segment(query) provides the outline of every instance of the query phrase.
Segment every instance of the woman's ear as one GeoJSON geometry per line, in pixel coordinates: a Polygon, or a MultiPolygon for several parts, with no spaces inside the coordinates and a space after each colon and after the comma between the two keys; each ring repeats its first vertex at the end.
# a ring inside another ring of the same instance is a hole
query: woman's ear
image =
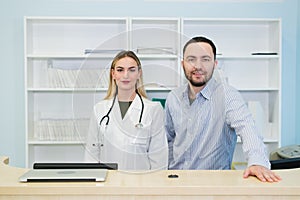
{"type": "Polygon", "coordinates": [[[138,73],[138,79],[140,79],[142,75],[142,70],[143,69],[139,68],[138,73]]]}
{"type": "Polygon", "coordinates": [[[115,72],[113,68],[112,68],[110,72],[113,80],[114,78],[115,80],[115,72]]]}

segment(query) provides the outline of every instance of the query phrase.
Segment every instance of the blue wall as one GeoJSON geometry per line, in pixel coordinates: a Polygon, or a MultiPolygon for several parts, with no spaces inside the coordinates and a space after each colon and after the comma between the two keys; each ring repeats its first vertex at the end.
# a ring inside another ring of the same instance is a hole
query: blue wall
{"type": "MultiPolygon", "coordinates": [[[[296,81],[298,84],[299,86],[300,80],[300,45],[300,3],[298,3],[298,13],[297,30],[297,65],[297,69],[296,77],[297,77],[296,81]]],[[[300,141],[300,123],[296,123],[298,124],[296,126],[296,131],[298,134],[296,136],[296,140],[299,145],[300,141]]],[[[299,102],[300,98],[300,88],[298,85],[296,92],[296,102],[299,102]]],[[[298,113],[298,116],[299,116],[300,111],[300,105],[298,104],[296,104],[296,112],[297,114],[298,113]]],[[[299,121],[300,116],[298,118],[296,113],[296,118],[297,121],[299,122],[299,121]]]]}
{"type": "Polygon", "coordinates": [[[0,139],[0,155],[5,155],[9,156],[11,165],[25,167],[25,150],[24,87],[23,24],[23,16],[103,16],[111,17],[116,16],[149,17],[153,16],[158,17],[179,17],[230,18],[282,18],[282,27],[283,31],[282,40],[283,44],[282,57],[282,145],[287,145],[296,143],[300,144],[300,137],[295,134],[300,131],[300,126],[295,121],[299,121],[296,110],[300,110],[295,101],[300,98],[300,92],[297,97],[297,91],[300,91],[300,87],[296,87],[297,78],[296,74],[300,75],[300,70],[297,70],[296,63],[300,64],[300,58],[297,59],[296,53],[300,46],[300,34],[300,14],[299,16],[300,7],[297,0],[276,0],[272,3],[269,1],[243,1],[246,3],[228,1],[228,3],[209,3],[190,1],[160,1],[120,0],[118,1],[94,0],[11,0],[9,1],[0,1],[0,23],[1,27],[0,48],[0,53],[1,57],[0,62],[0,88],[1,92],[0,115],[1,128],[0,139]]]}

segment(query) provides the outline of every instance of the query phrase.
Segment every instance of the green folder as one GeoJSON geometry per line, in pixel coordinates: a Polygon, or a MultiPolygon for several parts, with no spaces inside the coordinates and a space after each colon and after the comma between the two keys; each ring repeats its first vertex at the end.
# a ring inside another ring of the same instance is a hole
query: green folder
{"type": "Polygon", "coordinates": [[[165,107],[165,105],[166,99],[158,98],[152,98],[152,101],[159,101],[161,104],[164,109],[165,107]]]}

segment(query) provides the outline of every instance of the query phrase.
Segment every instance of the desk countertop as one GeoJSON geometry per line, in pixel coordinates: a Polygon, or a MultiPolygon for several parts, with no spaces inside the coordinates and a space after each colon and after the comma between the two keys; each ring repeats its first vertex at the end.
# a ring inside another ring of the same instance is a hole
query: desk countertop
{"type": "Polygon", "coordinates": [[[162,171],[133,173],[118,171],[109,171],[106,182],[51,182],[43,183],[39,182],[29,183],[19,183],[18,178],[29,169],[12,167],[8,165],[8,158],[0,157],[0,199],[11,196],[21,199],[25,196],[33,196],[29,199],[36,199],[47,196],[49,200],[51,196],[59,196],[68,197],[68,196],[89,198],[102,196],[111,197],[124,199],[126,197],[129,199],[141,199],[165,197],[172,199],[194,198],[202,196],[211,199],[240,199],[246,196],[250,199],[300,199],[300,169],[281,170],[275,171],[282,177],[282,181],[275,183],[264,183],[253,177],[245,179],[242,176],[243,170],[165,170],[162,171]],[[171,174],[177,174],[179,178],[167,178],[171,174]]]}

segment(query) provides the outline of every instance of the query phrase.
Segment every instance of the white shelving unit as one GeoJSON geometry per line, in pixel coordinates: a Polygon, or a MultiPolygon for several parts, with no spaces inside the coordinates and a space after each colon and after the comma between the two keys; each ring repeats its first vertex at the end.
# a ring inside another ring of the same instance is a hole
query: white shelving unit
{"type": "MultiPolygon", "coordinates": [[[[31,167],[34,162],[70,161],[79,162],[83,160],[84,150],[84,140],[92,107],[97,102],[103,98],[106,92],[110,64],[116,53],[123,49],[130,49],[135,51],[141,60],[143,66],[145,86],[147,90],[149,98],[165,98],[170,90],[182,84],[185,80],[180,64],[182,56],[182,45],[191,37],[198,35],[204,35],[210,38],[216,43],[218,50],[219,67],[227,78],[228,82],[240,90],[254,113],[257,120],[263,121],[260,126],[263,131],[266,143],[270,151],[280,146],[281,68],[281,23],[279,19],[208,19],[186,18],[142,18],[52,17],[25,17],[24,21],[25,31],[25,86],[26,108],[26,167],[31,167]],[[277,53],[277,55],[252,55],[252,53],[277,53]]],[[[238,143],[235,160],[244,161],[238,143]]]]}

